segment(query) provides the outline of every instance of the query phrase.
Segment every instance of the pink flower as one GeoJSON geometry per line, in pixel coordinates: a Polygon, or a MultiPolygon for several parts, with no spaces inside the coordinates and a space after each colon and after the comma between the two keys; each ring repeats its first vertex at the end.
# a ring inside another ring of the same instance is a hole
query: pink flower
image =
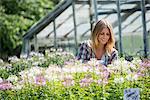
{"type": "Polygon", "coordinates": [[[36,84],[42,86],[46,85],[46,79],[43,77],[45,76],[39,75],[37,77],[36,75],[35,82],[36,84]]]}
{"type": "Polygon", "coordinates": [[[102,84],[102,80],[97,80],[97,84],[102,84]]]}
{"type": "Polygon", "coordinates": [[[103,82],[104,85],[108,84],[108,80],[106,79],[104,79],[103,82]]]}
{"type": "Polygon", "coordinates": [[[74,80],[66,80],[63,82],[61,83],[66,87],[73,86],[74,84],[74,80]]]}
{"type": "Polygon", "coordinates": [[[141,67],[147,68],[150,67],[150,60],[146,59],[148,60],[144,60],[144,61],[140,63],[141,67]]]}
{"type": "Polygon", "coordinates": [[[136,74],[138,76],[136,77],[143,76],[145,75],[139,72],[136,74]]]}
{"type": "Polygon", "coordinates": [[[81,80],[79,84],[80,84],[81,87],[86,87],[90,85],[93,81],[93,79],[91,78],[85,78],[81,80]]]}
{"type": "Polygon", "coordinates": [[[68,77],[65,77],[62,83],[65,87],[73,86],[75,82],[74,81],[72,77],[70,76],[66,76],[68,77]]]}
{"type": "Polygon", "coordinates": [[[64,64],[67,65],[74,65],[74,62],[72,61],[65,61],[64,64]]]}
{"type": "Polygon", "coordinates": [[[104,71],[102,77],[103,75],[104,80],[106,78],[107,79],[108,78],[110,73],[108,71],[104,71]]]}
{"type": "Polygon", "coordinates": [[[12,84],[11,83],[7,81],[4,81],[0,83],[0,90],[7,90],[12,88],[12,84]]]}
{"type": "Polygon", "coordinates": [[[96,81],[96,83],[100,85],[103,84],[104,85],[108,84],[108,80],[107,79],[101,80],[102,79],[96,81]]]}

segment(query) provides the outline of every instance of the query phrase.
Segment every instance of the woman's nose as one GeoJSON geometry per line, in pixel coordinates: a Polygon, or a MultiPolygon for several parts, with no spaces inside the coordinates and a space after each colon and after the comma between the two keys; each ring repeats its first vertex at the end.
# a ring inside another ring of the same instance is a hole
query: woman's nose
{"type": "Polygon", "coordinates": [[[107,37],[106,33],[105,35],[104,33],[104,37],[107,37]]]}

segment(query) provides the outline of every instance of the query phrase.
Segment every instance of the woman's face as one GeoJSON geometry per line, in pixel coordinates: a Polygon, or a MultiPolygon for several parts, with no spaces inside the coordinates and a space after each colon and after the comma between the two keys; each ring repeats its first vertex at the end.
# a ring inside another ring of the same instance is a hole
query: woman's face
{"type": "Polygon", "coordinates": [[[108,28],[103,28],[101,32],[100,32],[98,36],[98,40],[100,43],[101,44],[105,45],[108,41],[110,37],[110,32],[108,28]]]}

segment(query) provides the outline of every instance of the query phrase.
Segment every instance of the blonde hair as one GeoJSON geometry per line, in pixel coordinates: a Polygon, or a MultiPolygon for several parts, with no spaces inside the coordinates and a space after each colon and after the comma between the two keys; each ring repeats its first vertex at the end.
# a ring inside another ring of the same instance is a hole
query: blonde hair
{"type": "Polygon", "coordinates": [[[91,42],[92,47],[94,50],[99,47],[99,43],[98,38],[99,35],[103,29],[104,28],[108,28],[110,33],[110,37],[107,43],[106,42],[105,48],[106,52],[110,54],[112,52],[113,48],[114,46],[115,48],[115,40],[113,31],[112,26],[106,19],[101,19],[101,20],[97,22],[91,34],[91,40],[92,44],[91,42]]]}

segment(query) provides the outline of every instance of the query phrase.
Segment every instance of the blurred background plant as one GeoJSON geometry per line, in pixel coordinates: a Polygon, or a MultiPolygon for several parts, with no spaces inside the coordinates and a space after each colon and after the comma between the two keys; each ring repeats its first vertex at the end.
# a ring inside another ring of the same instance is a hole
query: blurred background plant
{"type": "Polygon", "coordinates": [[[15,55],[19,56],[21,51],[22,41],[22,37],[29,28],[36,22],[44,16],[53,9],[53,7],[61,0],[0,0],[0,58],[4,59],[2,60],[7,60],[8,57],[14,55],[15,55]]]}

